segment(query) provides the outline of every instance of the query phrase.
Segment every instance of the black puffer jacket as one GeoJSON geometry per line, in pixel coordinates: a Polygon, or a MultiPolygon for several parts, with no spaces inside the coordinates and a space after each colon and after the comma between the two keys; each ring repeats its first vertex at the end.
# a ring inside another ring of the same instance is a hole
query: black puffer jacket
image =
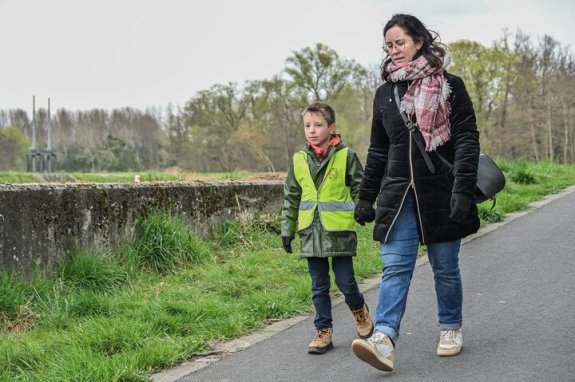
{"type": "MultiPolygon", "coordinates": [[[[430,172],[419,149],[411,137],[398,110],[393,93],[393,83],[387,82],[378,88],[374,101],[370,143],[365,170],[359,193],[359,199],[373,202],[377,199],[374,240],[386,241],[390,229],[409,189],[413,187],[416,197],[419,220],[420,241],[425,244],[455,240],[466,236],[477,231],[479,227],[477,206],[473,204],[465,222],[458,225],[449,219],[451,193],[462,193],[470,196],[474,196],[479,152],[479,138],[473,106],[462,79],[444,72],[452,91],[449,100],[451,107],[451,140],[436,150],[455,165],[455,176],[453,180],[447,168],[433,151],[429,154],[436,170],[435,175],[430,172]]],[[[397,86],[401,98],[407,89],[408,82],[398,82],[397,86]]]]}

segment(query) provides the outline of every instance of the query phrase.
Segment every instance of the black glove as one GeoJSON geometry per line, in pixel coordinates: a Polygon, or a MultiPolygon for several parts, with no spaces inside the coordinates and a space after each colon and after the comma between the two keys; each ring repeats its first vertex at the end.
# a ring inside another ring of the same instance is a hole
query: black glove
{"type": "Polygon", "coordinates": [[[459,193],[452,193],[450,202],[451,212],[449,218],[454,222],[458,224],[463,224],[469,213],[473,199],[472,197],[465,194],[459,193]]]}
{"type": "Polygon", "coordinates": [[[292,253],[292,248],[291,243],[294,238],[293,236],[289,237],[281,236],[283,248],[287,253],[292,253]]]}
{"type": "Polygon", "coordinates": [[[373,206],[373,203],[365,200],[358,200],[357,205],[356,203],[354,214],[354,218],[356,222],[363,226],[366,222],[369,223],[375,221],[375,210],[373,206]]]}

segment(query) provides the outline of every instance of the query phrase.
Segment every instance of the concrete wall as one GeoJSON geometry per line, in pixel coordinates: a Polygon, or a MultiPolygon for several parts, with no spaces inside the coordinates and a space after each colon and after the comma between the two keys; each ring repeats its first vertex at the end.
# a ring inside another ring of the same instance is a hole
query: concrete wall
{"type": "Polygon", "coordinates": [[[0,270],[9,269],[24,274],[35,268],[47,269],[50,265],[64,260],[69,252],[75,249],[88,249],[108,251],[127,241],[131,235],[135,218],[145,211],[155,208],[184,216],[192,231],[198,233],[205,232],[209,226],[233,218],[238,211],[265,212],[275,212],[280,210],[283,199],[283,187],[280,181],[260,182],[175,182],[104,184],[0,185],[0,270]]]}

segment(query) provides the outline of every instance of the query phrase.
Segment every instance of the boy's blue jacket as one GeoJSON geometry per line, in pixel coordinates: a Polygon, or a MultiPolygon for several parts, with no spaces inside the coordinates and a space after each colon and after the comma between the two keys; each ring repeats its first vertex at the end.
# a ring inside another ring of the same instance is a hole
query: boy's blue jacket
{"type": "MultiPolygon", "coordinates": [[[[308,257],[356,256],[357,234],[351,231],[328,232],[323,227],[316,209],[313,222],[309,227],[299,232],[301,256],[308,257]]],[[[287,178],[284,187],[284,205],[282,210],[281,231],[281,236],[294,237],[297,230],[298,209],[302,191],[295,178],[292,160],[288,169],[287,178]]],[[[311,147],[307,146],[303,149],[307,154],[307,160],[312,178],[317,188],[321,185],[327,164],[334,153],[347,146],[341,142],[335,146],[330,146],[327,153],[321,162],[317,158],[311,147]]],[[[348,152],[346,175],[346,185],[350,187],[351,197],[356,200],[363,173],[363,168],[355,152],[350,148],[348,152]]]]}

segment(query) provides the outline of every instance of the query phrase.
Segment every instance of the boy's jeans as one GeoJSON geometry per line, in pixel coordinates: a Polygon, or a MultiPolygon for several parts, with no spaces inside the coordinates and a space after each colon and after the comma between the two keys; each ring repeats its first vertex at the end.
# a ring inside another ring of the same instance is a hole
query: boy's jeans
{"type": "MultiPolygon", "coordinates": [[[[399,336],[400,323],[405,311],[408,292],[416,261],[419,238],[414,193],[410,191],[406,197],[402,208],[389,234],[388,242],[380,244],[383,264],[383,273],[376,313],[375,329],[388,335],[395,343],[399,336]]],[[[428,258],[433,270],[437,302],[438,320],[440,330],[460,329],[462,321],[462,285],[458,261],[460,245],[460,239],[455,241],[432,244],[427,245],[428,258]]]]}
{"type": "MultiPolygon", "coordinates": [[[[329,293],[330,287],[329,264],[328,258],[319,258],[311,257],[306,259],[308,260],[308,268],[312,283],[312,299],[316,312],[314,323],[317,330],[324,328],[332,328],[331,298],[329,293]]],[[[360,292],[354,275],[353,260],[350,256],[332,257],[332,267],[335,277],[335,281],[338,288],[345,297],[346,304],[352,309],[357,309],[363,307],[364,303],[363,295],[360,292]]]]}

